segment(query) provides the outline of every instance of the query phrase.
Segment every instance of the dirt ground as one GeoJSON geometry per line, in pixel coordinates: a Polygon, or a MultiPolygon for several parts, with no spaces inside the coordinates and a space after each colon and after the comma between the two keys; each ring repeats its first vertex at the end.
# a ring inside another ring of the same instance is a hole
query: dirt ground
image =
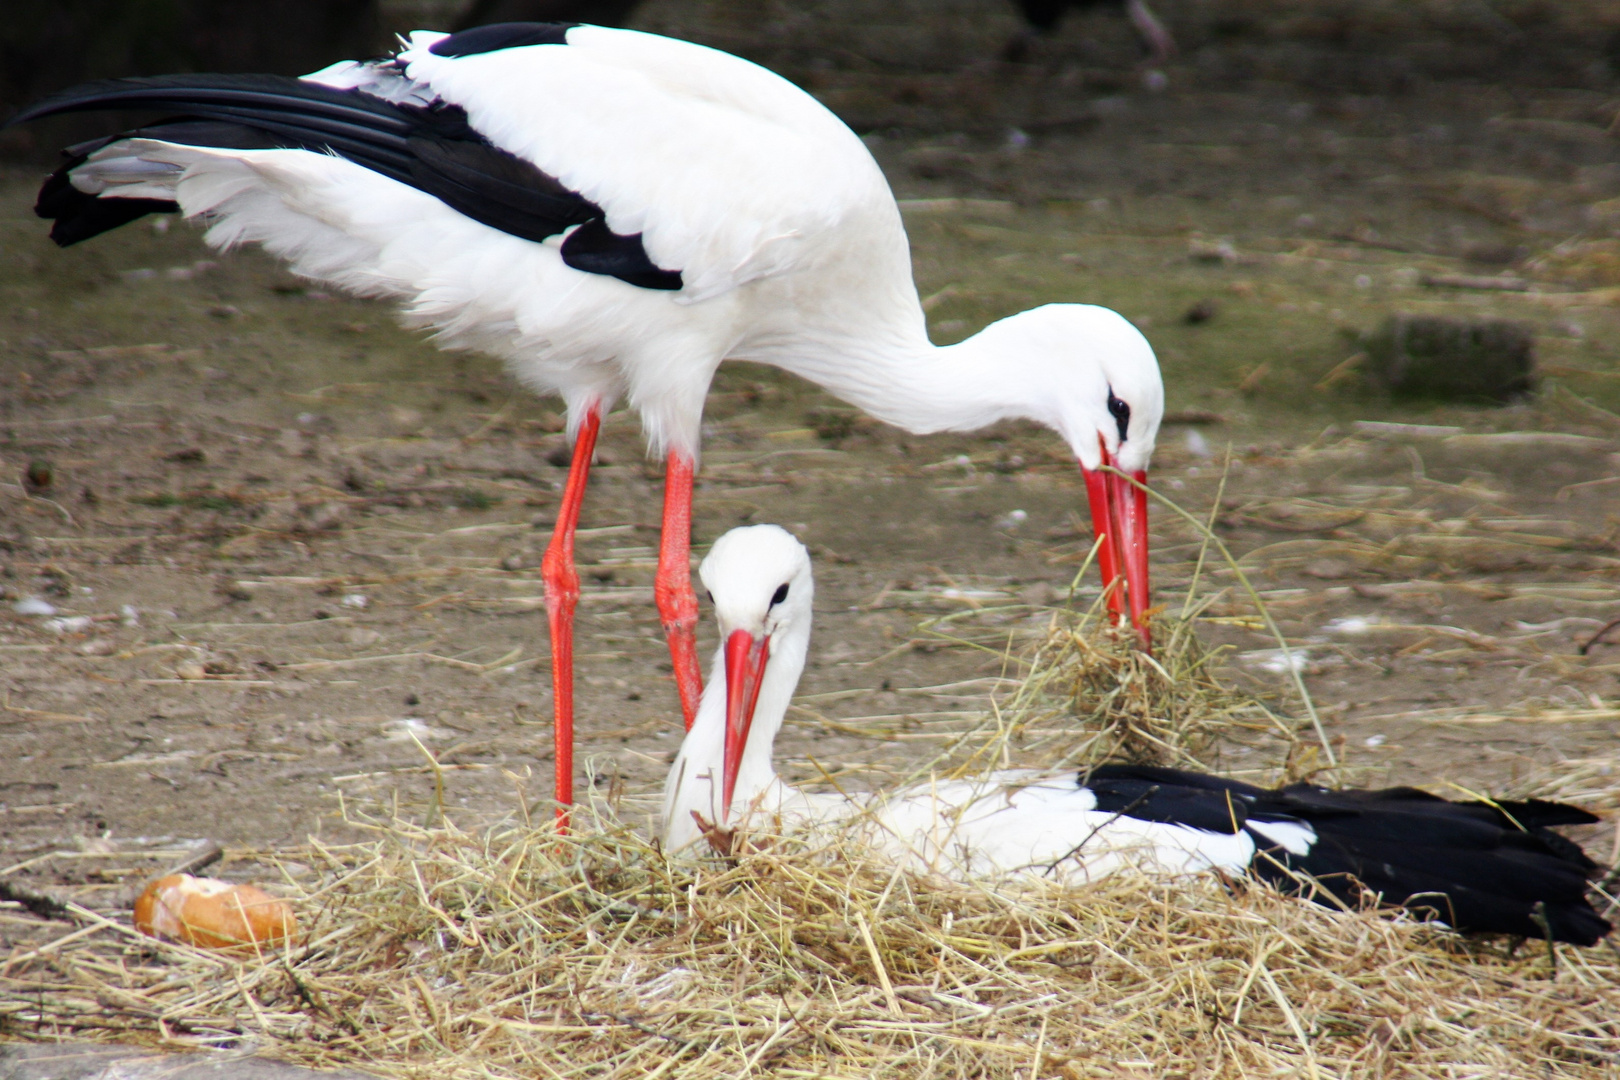
{"type": "MultiPolygon", "coordinates": [[[[1195,516],[1213,520],[1308,665],[1304,676],[1355,782],[1414,781],[1442,791],[1600,788],[1620,759],[1620,642],[1580,649],[1620,608],[1620,139],[1620,85],[1599,52],[1561,42],[1501,81],[1423,66],[1423,56],[1474,57],[1479,44],[1442,21],[1400,55],[1304,29],[1267,36],[1184,23],[1184,54],[1153,92],[1123,30],[1102,19],[1047,44],[1035,65],[986,60],[1012,22],[997,15],[953,47],[980,60],[903,65],[752,39],[862,130],[902,199],[935,340],[955,341],[1008,312],[1055,299],[1109,304],[1138,322],[1160,352],[1170,402],[1152,482],[1195,516]],[[1501,316],[1534,326],[1543,380],[1535,397],[1507,407],[1391,403],[1359,384],[1354,336],[1396,311],[1501,316]]],[[[106,904],[126,883],[95,868],[106,852],[165,851],[197,837],[253,848],[351,836],[345,807],[394,799],[414,813],[433,793],[420,741],[445,769],[449,809],[466,826],[515,812],[550,792],[550,703],[539,565],[567,465],[559,415],[483,357],[444,353],[394,325],[387,309],[297,282],[257,252],[211,253],[184,223],[152,219],[63,252],[29,213],[35,171],[17,166],[0,180],[0,866],[106,904]]],[[[789,775],[880,783],[983,712],[1015,649],[1065,594],[1089,543],[1080,478],[1055,437],[1034,427],[919,439],[865,420],[809,386],[768,370],[728,364],[711,394],[694,548],[739,522],[779,521],[803,536],[818,559],[818,640],[780,751],[789,775]],[[986,652],[941,638],[924,624],[943,615],[986,652]]],[[[649,804],[679,739],[678,708],[650,592],[662,476],[646,462],[633,418],[620,412],[606,426],[581,533],[580,756],[601,783],[649,804]]],[[[1200,635],[1229,647],[1230,678],[1276,694],[1296,717],[1278,655],[1227,567],[1205,570],[1200,635]]],[[[1155,510],[1154,571],[1160,600],[1179,612],[1200,546],[1189,525],[1155,510]]],[[[729,44],[753,31],[668,6],[647,22],[729,44]]],[[[1274,765],[1237,747],[1217,764],[1258,776],[1274,765]]],[[[1606,859],[1612,828],[1588,838],[1606,859]]]]}

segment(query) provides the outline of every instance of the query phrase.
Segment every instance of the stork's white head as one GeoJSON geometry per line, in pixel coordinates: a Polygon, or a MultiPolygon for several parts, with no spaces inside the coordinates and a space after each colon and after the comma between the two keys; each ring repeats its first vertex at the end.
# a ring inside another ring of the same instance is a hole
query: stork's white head
{"type": "Polygon", "coordinates": [[[732,529],[718,539],[699,567],[699,577],[709,593],[723,638],[740,629],[756,637],[770,637],[785,629],[807,627],[813,599],[813,580],[809,553],[793,535],[777,525],[763,524],[732,529]]]}
{"type": "Polygon", "coordinates": [[[1048,304],[1007,317],[985,328],[977,337],[1004,355],[1020,357],[1027,362],[1004,374],[1008,379],[1031,378],[1037,385],[1022,389],[1021,398],[1039,401],[1045,414],[1037,417],[1064,437],[1084,469],[1096,470],[1108,463],[1128,473],[1148,469],[1164,408],[1163,386],[1154,350],[1141,332],[1118,312],[1100,306],[1079,304],[1048,304]]]}
{"type": "Polygon", "coordinates": [[[1069,444],[1085,476],[1095,533],[1102,538],[1096,557],[1115,617],[1128,613],[1146,644],[1148,637],[1144,619],[1149,597],[1146,474],[1163,414],[1163,386],[1154,351],[1139,330],[1116,311],[1092,305],[1049,304],[998,321],[976,336],[1004,356],[1020,356],[1025,362],[1006,374],[1009,379],[1029,378],[1036,385],[1019,387],[1019,399],[1037,403],[1035,417],[1060,433],[1069,444]]]}
{"type": "Polygon", "coordinates": [[[814,589],[809,553],[789,532],[773,524],[733,529],[716,541],[698,571],[714,605],[723,644],[726,690],[721,817],[728,820],[740,767],[752,736],[764,750],[766,763],[776,730],[753,732],[756,711],[778,725],[797,681],[808,646],[814,589]],[[760,703],[760,692],[767,664],[784,677],[773,680],[774,690],[783,700],[760,703]]]}

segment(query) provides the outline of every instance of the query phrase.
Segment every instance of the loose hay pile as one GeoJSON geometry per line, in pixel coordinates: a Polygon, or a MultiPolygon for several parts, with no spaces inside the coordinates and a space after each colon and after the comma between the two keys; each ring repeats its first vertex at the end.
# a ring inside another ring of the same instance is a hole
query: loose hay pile
{"type": "MultiPolygon", "coordinates": [[[[249,1045],[304,1065],[348,1065],[395,1077],[708,1076],[948,1077],[1245,1076],[1249,1075],[1610,1077],[1620,1058],[1620,965],[1611,951],[1470,942],[1372,912],[1338,913],[1258,887],[1204,877],[1172,884],[1125,876],[1082,889],[991,890],[901,875],[845,841],[814,849],[787,840],[728,862],[670,863],[605,803],[580,810],[573,837],[516,823],[485,831],[372,822],[373,841],[346,847],[313,846],[262,860],[296,900],[307,936],[299,948],[246,962],[155,941],[77,908],[83,926],[0,966],[0,1034],[39,1039],[93,1036],[191,1046],[249,1045]]],[[[1200,652],[1167,626],[1158,662],[1145,660],[1088,623],[1056,620],[1034,655],[1033,673],[992,723],[1003,748],[1044,718],[1073,721],[1076,704],[1089,708],[1090,738],[1044,748],[1048,760],[1093,760],[1106,750],[1176,759],[1211,740],[1217,718],[1280,728],[1264,707],[1223,687],[1200,652]]]]}
{"type": "MultiPolygon", "coordinates": [[[[1296,732],[1261,700],[1233,689],[1215,673],[1220,651],[1209,651],[1194,633],[1191,621],[1161,617],[1154,620],[1155,644],[1153,656],[1139,650],[1134,635],[1107,629],[1096,611],[1080,614],[1056,612],[1030,654],[1028,673],[1007,707],[1007,715],[1025,729],[1039,725],[1063,733],[1057,761],[1081,766],[1111,761],[1203,768],[1222,743],[1280,739],[1290,762],[1298,755],[1296,732]]],[[[1019,753],[1020,764],[1029,763],[1027,748],[1019,753]]]]}

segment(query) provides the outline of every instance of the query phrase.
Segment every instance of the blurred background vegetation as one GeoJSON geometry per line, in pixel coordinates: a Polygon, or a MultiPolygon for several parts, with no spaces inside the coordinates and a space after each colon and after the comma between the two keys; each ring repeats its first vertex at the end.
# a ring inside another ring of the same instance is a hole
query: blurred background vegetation
{"type": "MultiPolygon", "coordinates": [[[[959,119],[924,87],[896,85],[888,108],[841,90],[839,73],[905,75],[950,74],[992,63],[1019,26],[1017,11],[1005,0],[573,0],[70,0],[10,3],[0,33],[0,113],[87,78],[194,70],[304,73],[339,59],[383,52],[398,32],[483,21],[550,17],[618,23],[701,41],[760,61],[826,97],[858,128],[894,123],[961,127],[959,119]]],[[[1179,78],[1210,88],[1268,80],[1334,91],[1389,94],[1434,79],[1475,79],[1532,86],[1613,87],[1620,68],[1620,4],[1598,0],[1156,0],[1154,6],[1180,43],[1179,78]]],[[[1117,70],[1138,48],[1125,21],[1100,11],[1072,16],[1034,64],[1064,71],[1074,63],[1117,70]]],[[[0,153],[34,155],[76,128],[72,121],[5,136],[0,153]]],[[[1094,89],[1108,89],[1114,72],[1091,72],[1094,89]]]]}

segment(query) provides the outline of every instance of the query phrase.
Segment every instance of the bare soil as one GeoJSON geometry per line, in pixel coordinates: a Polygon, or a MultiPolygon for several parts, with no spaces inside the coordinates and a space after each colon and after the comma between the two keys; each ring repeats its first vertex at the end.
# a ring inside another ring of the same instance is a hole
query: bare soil
{"type": "MultiPolygon", "coordinates": [[[[1612,774],[1618,756],[1620,640],[1579,651],[1620,608],[1620,306],[1620,98],[1600,52],[1562,38],[1508,84],[1422,66],[1456,27],[1405,38],[1401,78],[1365,78],[1392,54],[1320,37],[1189,29],[1165,90],[1149,92],[1124,40],[1070,33],[1033,66],[984,61],[1007,24],[992,20],[932,66],[788,50],[784,65],[858,124],[906,203],[919,283],[937,341],[958,340],[993,318],[1043,301],[1082,300],[1115,306],[1145,329],[1164,362],[1170,413],[1152,476],[1157,489],[1217,528],[1308,662],[1306,680],[1354,780],[1501,792],[1612,774]],[[1509,408],[1387,401],[1359,384],[1354,336],[1396,310],[1513,318],[1536,328],[1542,389],[1509,408]]],[[[386,307],[322,293],[252,251],[212,254],[182,222],[144,222],[69,251],[54,250],[29,212],[33,172],[13,167],[0,195],[0,865],[35,861],[21,876],[109,903],[127,882],[96,874],[96,855],[208,837],[249,848],[349,837],[345,799],[425,805],[434,784],[418,740],[446,771],[449,810],[465,825],[513,812],[550,792],[550,703],[539,565],[566,468],[559,416],[486,358],[445,353],[394,326],[386,307]]],[[[1066,594],[1090,541],[1078,472],[1050,433],[1014,424],[973,437],[914,437],[868,421],[807,385],[766,369],[728,364],[711,394],[694,538],[697,551],[735,523],[776,520],[802,535],[818,558],[818,642],[780,751],[792,775],[880,783],[985,709],[1006,659],[930,633],[924,621],[952,613],[957,636],[1016,646],[1066,594]]],[[[650,592],[662,476],[646,462],[632,417],[607,423],[581,533],[580,754],[602,786],[654,790],[679,739],[679,714],[650,592]]],[[[1228,676],[1292,703],[1271,642],[1229,569],[1211,561],[1201,591],[1225,590],[1199,619],[1199,634],[1230,647],[1228,676]]],[[[1190,525],[1155,510],[1154,567],[1161,599],[1178,612],[1201,547],[1190,525]]],[[[1216,764],[1259,776],[1276,764],[1235,748],[1216,764]]]]}

